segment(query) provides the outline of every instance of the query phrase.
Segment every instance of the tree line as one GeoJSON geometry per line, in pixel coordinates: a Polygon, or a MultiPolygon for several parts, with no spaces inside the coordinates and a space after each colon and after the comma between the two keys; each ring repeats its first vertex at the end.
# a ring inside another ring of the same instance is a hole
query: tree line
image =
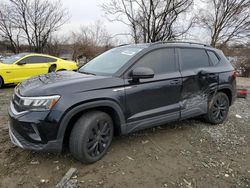
{"type": "MultiPolygon", "coordinates": [[[[209,38],[211,46],[222,48],[234,44],[242,44],[248,47],[250,34],[250,0],[110,0],[101,4],[100,7],[105,13],[108,20],[112,22],[120,22],[128,26],[130,32],[121,34],[130,36],[133,43],[150,42],[172,40],[184,40],[195,39],[195,31],[200,30],[204,31],[204,36],[209,38]]],[[[4,2],[0,3],[0,35],[1,39],[8,42],[10,50],[14,53],[18,53],[23,50],[21,45],[25,45],[27,51],[38,52],[47,52],[56,53],[54,50],[61,45],[69,45],[73,50],[74,57],[82,55],[90,59],[98,53],[111,47],[114,40],[100,21],[90,26],[83,26],[77,31],[71,33],[69,37],[60,40],[55,34],[64,24],[68,22],[70,17],[67,8],[65,8],[60,0],[7,0],[4,2]]]]}
{"type": "MultiPolygon", "coordinates": [[[[134,43],[145,42],[153,42],[157,41],[182,39],[184,38],[188,39],[192,32],[191,28],[202,28],[206,31],[210,38],[210,44],[213,46],[226,45],[232,42],[241,42],[249,40],[250,32],[250,0],[196,0],[196,6],[194,0],[110,0],[100,6],[104,11],[110,21],[118,21],[127,25],[130,29],[129,35],[131,35],[134,43]],[[206,4],[203,6],[199,7],[200,3],[206,4]]],[[[42,52],[48,43],[53,33],[61,28],[69,19],[68,11],[63,6],[60,0],[53,1],[45,0],[10,0],[1,4],[0,15],[0,36],[11,43],[11,50],[15,53],[19,51],[20,44],[27,44],[31,51],[42,52]]],[[[83,29],[81,35],[85,33],[88,28],[83,29]]]]}

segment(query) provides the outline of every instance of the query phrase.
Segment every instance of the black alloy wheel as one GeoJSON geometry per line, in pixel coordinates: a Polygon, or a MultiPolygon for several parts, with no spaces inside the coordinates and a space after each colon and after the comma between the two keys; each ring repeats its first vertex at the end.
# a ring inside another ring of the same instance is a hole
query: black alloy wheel
{"type": "Polygon", "coordinates": [[[229,110],[229,100],[226,94],[221,92],[219,92],[213,97],[209,103],[208,112],[206,116],[207,121],[213,124],[219,124],[224,122],[227,117],[229,110]]]}
{"type": "Polygon", "coordinates": [[[97,161],[103,157],[106,153],[111,143],[113,136],[113,122],[111,118],[107,113],[99,111],[92,111],[88,112],[81,117],[79,119],[75,124],[72,130],[70,137],[69,146],[70,150],[74,157],[82,162],[87,163],[92,163],[97,161]]]}
{"type": "Polygon", "coordinates": [[[97,157],[98,156],[105,150],[108,145],[110,138],[112,137],[111,132],[111,126],[108,121],[98,120],[97,121],[95,126],[93,126],[88,135],[88,139],[87,146],[88,154],[93,157],[97,157]]]}

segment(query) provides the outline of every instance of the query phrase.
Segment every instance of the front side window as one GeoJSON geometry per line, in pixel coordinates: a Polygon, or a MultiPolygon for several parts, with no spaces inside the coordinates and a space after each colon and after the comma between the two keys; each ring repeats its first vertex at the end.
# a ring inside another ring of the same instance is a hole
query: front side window
{"type": "Polygon", "coordinates": [[[175,57],[173,48],[165,48],[161,49],[155,50],[145,55],[137,62],[133,68],[140,67],[144,67],[151,68],[154,72],[156,74],[161,74],[175,72],[176,70],[175,57]]]}
{"type": "Polygon", "coordinates": [[[40,58],[38,58],[35,56],[30,56],[21,60],[23,61],[27,64],[40,63],[41,63],[39,59],[40,58]]]}
{"type": "Polygon", "coordinates": [[[208,67],[209,65],[209,61],[208,56],[205,50],[201,49],[183,48],[181,49],[180,49],[182,60],[182,70],[187,70],[204,67],[208,67]]]}
{"type": "Polygon", "coordinates": [[[133,57],[143,49],[139,48],[125,47],[121,47],[119,48],[115,48],[108,51],[98,56],[89,62],[79,69],[79,72],[92,74],[99,75],[112,75],[115,73],[133,57]]]}
{"type": "Polygon", "coordinates": [[[39,56],[30,56],[26,58],[21,61],[24,61],[28,64],[43,63],[55,62],[55,59],[47,57],[39,56]]]}

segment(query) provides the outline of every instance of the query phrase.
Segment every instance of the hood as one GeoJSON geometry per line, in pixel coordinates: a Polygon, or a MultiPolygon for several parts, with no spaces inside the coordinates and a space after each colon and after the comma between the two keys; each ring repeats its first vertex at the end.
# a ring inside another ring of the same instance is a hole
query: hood
{"type": "Polygon", "coordinates": [[[10,64],[4,64],[3,61],[2,63],[0,59],[0,69],[8,68],[10,64]]]}
{"type": "Polygon", "coordinates": [[[16,87],[16,91],[22,96],[42,96],[59,94],[63,93],[67,93],[82,92],[88,90],[97,89],[95,88],[101,87],[99,83],[100,83],[99,79],[100,80],[106,79],[111,77],[97,76],[84,74],[72,71],[63,71],[59,72],[55,72],[43,75],[38,75],[40,76],[33,77],[23,82],[16,87]]]}

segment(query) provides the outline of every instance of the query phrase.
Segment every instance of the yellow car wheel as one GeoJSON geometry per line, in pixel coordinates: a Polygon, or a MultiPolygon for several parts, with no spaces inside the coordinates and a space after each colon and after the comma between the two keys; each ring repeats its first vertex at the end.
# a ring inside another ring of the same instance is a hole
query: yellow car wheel
{"type": "Polygon", "coordinates": [[[54,64],[50,66],[48,71],[49,73],[52,72],[56,72],[56,65],[54,64]]]}
{"type": "Polygon", "coordinates": [[[0,87],[1,89],[4,85],[4,81],[0,75],[0,87]]]}

